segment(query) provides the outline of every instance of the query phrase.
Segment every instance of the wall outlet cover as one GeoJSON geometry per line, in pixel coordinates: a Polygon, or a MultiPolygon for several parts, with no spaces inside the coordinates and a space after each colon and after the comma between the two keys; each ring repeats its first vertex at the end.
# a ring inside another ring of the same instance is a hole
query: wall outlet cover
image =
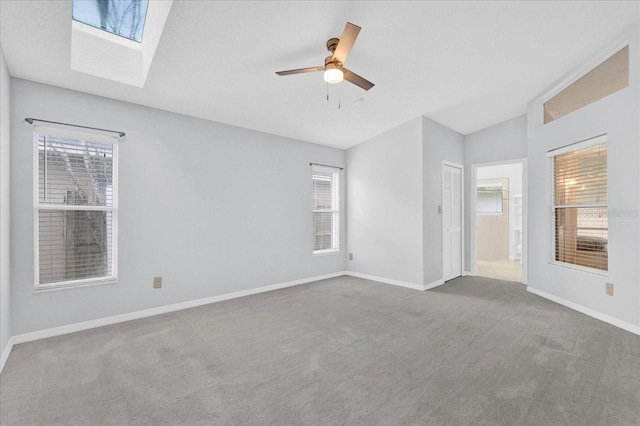
{"type": "Polygon", "coordinates": [[[161,288],[162,286],[162,278],[160,277],[154,277],[153,280],[153,288],[161,288]]]}
{"type": "Polygon", "coordinates": [[[613,283],[606,283],[606,295],[613,296],[613,283]]]}

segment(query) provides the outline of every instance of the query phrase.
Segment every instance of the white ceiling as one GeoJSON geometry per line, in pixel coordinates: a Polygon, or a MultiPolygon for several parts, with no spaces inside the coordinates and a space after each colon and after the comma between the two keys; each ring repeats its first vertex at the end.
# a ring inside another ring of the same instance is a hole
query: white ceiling
{"type": "Polygon", "coordinates": [[[311,142],[342,148],[348,148],[423,114],[465,135],[525,113],[527,102],[640,18],[640,1],[553,1],[536,2],[504,1],[410,2],[396,1],[296,1],[174,1],[143,89],[70,70],[71,1],[44,1],[2,0],[0,7],[0,42],[12,76],[311,142]],[[274,71],[320,65],[328,54],[324,45],[330,37],[339,37],[347,21],[363,27],[345,66],[377,85],[367,92],[347,82],[330,86],[331,101],[326,101],[327,86],[320,72],[280,77],[274,71]]]}

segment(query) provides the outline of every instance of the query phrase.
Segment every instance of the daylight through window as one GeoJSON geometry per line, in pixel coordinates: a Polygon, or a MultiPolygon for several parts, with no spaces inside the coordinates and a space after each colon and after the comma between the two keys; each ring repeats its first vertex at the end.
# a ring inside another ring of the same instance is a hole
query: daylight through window
{"type": "Polygon", "coordinates": [[[312,171],[313,193],[313,248],[314,254],[330,253],[339,251],[339,169],[317,166],[313,166],[312,171]]]}
{"type": "Polygon", "coordinates": [[[555,261],[601,270],[608,271],[608,231],[607,186],[607,144],[606,137],[601,137],[549,153],[552,163],[554,240],[555,261]]]}
{"type": "Polygon", "coordinates": [[[73,20],[77,21],[108,32],[137,42],[141,42],[145,23],[148,5],[148,0],[73,0],[72,11],[73,20]]]}
{"type": "Polygon", "coordinates": [[[38,177],[35,189],[36,269],[36,289],[69,286],[97,282],[116,280],[117,196],[117,144],[83,139],[52,132],[43,133],[36,128],[34,148],[38,177]]]}

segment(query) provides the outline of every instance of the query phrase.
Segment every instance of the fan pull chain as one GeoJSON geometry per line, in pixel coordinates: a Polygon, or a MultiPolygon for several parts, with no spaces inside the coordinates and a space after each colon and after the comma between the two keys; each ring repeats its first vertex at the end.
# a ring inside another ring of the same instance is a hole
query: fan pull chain
{"type": "Polygon", "coordinates": [[[327,89],[327,94],[326,98],[328,102],[329,100],[329,84],[328,82],[326,83],[327,89]]]}

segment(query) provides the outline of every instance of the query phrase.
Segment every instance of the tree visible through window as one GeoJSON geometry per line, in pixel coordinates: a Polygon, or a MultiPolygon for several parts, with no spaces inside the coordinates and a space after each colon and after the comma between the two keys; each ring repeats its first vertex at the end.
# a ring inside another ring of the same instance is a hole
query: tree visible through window
{"type": "Polygon", "coordinates": [[[333,252],[339,250],[339,176],[338,169],[318,166],[313,166],[312,172],[313,190],[313,249],[315,254],[333,252]]]}
{"type": "Polygon", "coordinates": [[[608,229],[607,186],[607,144],[605,136],[570,146],[558,152],[550,152],[553,165],[553,210],[555,246],[555,261],[602,270],[608,270],[608,229]]]}
{"type": "Polygon", "coordinates": [[[117,146],[114,144],[36,132],[35,138],[38,175],[36,191],[36,288],[67,286],[98,281],[116,280],[116,195],[115,178],[117,146]]]}

